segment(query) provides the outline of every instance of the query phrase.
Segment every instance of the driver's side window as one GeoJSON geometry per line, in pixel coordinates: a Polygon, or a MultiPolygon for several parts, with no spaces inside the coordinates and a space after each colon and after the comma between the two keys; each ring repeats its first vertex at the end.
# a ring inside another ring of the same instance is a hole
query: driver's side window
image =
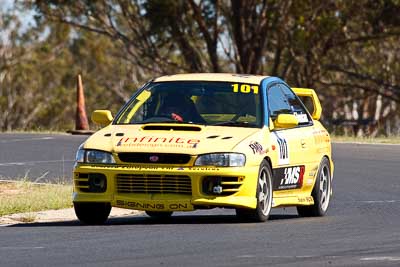
{"type": "Polygon", "coordinates": [[[279,114],[291,114],[293,113],[291,109],[291,107],[287,98],[278,83],[269,88],[268,93],[268,98],[270,117],[274,120],[276,119],[279,114]]]}
{"type": "Polygon", "coordinates": [[[270,116],[272,120],[275,120],[279,114],[290,114],[295,115],[298,120],[299,125],[308,125],[312,124],[312,120],[309,115],[304,106],[295,94],[286,86],[282,84],[275,84],[269,88],[268,93],[268,99],[270,116]]]}

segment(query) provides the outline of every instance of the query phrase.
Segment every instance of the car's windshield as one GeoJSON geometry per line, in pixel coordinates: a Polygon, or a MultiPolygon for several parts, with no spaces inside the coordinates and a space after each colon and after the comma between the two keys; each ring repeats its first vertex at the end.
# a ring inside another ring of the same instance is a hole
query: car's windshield
{"type": "Polygon", "coordinates": [[[115,124],[170,123],[188,123],[210,125],[246,127],[261,127],[262,123],[262,118],[261,95],[259,91],[258,85],[227,82],[184,81],[186,82],[165,82],[153,83],[148,86],[126,104],[114,121],[115,124]]]}

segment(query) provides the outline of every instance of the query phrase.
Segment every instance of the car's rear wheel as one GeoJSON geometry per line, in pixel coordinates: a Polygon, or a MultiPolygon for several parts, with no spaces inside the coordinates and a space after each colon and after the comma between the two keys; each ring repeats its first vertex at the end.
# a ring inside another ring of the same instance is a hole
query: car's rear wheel
{"type": "Polygon", "coordinates": [[[272,193],[273,195],[272,186],[272,173],[270,165],[264,159],[262,163],[261,163],[258,177],[256,194],[257,200],[257,204],[256,209],[244,209],[240,208],[236,209],[236,213],[237,217],[243,220],[258,222],[263,222],[267,220],[269,216],[272,205],[272,193]]]}
{"type": "Polygon", "coordinates": [[[111,206],[110,203],[101,203],[93,202],[89,203],[87,202],[83,203],[79,202],[74,202],[74,207],[75,213],[77,217],[82,223],[90,225],[98,225],[102,224],[107,220],[111,210],[111,206]]]}
{"type": "Polygon", "coordinates": [[[331,179],[330,164],[328,159],[324,158],[321,162],[314,187],[312,192],[312,196],[314,199],[314,204],[310,206],[298,206],[297,209],[299,215],[303,217],[309,217],[324,216],[328,209],[330,200],[331,192],[331,179]]]}
{"type": "Polygon", "coordinates": [[[153,218],[158,219],[166,219],[171,217],[173,213],[172,211],[166,212],[150,211],[145,211],[147,215],[153,218]]]}

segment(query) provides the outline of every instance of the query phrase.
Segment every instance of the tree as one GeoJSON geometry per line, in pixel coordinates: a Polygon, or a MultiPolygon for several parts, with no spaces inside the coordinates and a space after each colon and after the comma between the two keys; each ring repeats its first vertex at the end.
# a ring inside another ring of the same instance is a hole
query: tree
{"type": "Polygon", "coordinates": [[[130,79],[137,84],[155,76],[183,72],[231,72],[275,75],[286,79],[291,85],[316,88],[323,101],[325,111],[324,121],[329,124],[346,120],[356,121],[367,126],[357,125],[348,131],[361,135],[366,133],[377,134],[385,128],[386,133],[395,126],[399,129],[400,114],[397,107],[400,100],[399,79],[400,19],[397,15],[400,11],[400,2],[396,0],[327,1],[323,0],[288,1],[266,0],[190,0],[186,1],[160,0],[109,0],[89,1],[32,0],[19,2],[21,7],[34,9],[37,14],[37,36],[49,32],[45,40],[31,39],[16,46],[23,51],[30,46],[29,54],[44,60],[48,55],[62,51],[64,58],[51,60],[49,66],[60,64],[57,73],[39,67],[38,74],[58,82],[44,87],[59,92],[73,87],[67,80],[74,81],[72,77],[78,72],[84,72],[84,81],[87,88],[90,108],[96,105],[111,106],[109,98],[121,104],[131,93],[130,79]],[[48,46],[47,53],[39,53],[41,46],[48,46]],[[60,51],[55,40],[59,40],[60,51]]]}

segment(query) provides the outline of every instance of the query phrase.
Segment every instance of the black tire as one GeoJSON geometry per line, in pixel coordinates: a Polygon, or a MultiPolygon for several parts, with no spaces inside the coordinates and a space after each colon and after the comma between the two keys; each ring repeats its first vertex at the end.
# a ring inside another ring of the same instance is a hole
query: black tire
{"type": "Polygon", "coordinates": [[[151,211],[145,211],[146,214],[151,217],[157,219],[167,219],[171,217],[173,213],[172,211],[165,212],[151,211]]]}
{"type": "Polygon", "coordinates": [[[90,225],[99,225],[103,224],[107,220],[111,210],[111,206],[110,203],[99,203],[93,202],[87,203],[76,202],[75,201],[74,206],[75,213],[77,217],[82,223],[90,225]]]}
{"type": "Polygon", "coordinates": [[[328,209],[332,190],[331,185],[331,178],[330,163],[328,159],[324,157],[320,164],[315,184],[312,192],[312,196],[314,199],[314,204],[310,206],[297,206],[297,210],[300,217],[317,217],[324,216],[328,209]]]}
{"type": "Polygon", "coordinates": [[[272,187],[272,173],[270,165],[267,161],[263,160],[261,164],[257,181],[257,191],[256,189],[257,204],[256,209],[247,209],[237,208],[236,213],[237,217],[242,220],[256,222],[264,222],[268,220],[269,216],[272,206],[272,196],[273,192],[272,187]]]}

